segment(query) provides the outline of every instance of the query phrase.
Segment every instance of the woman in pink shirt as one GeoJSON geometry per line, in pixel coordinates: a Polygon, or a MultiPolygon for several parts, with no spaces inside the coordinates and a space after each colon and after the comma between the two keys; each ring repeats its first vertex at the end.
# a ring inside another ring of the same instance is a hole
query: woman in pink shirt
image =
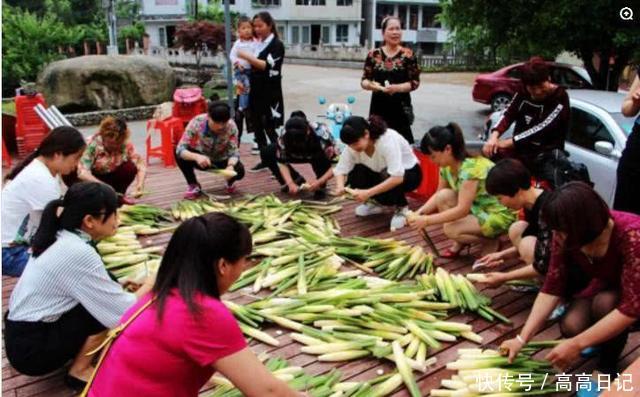
{"type": "Polygon", "coordinates": [[[542,289],[520,334],[515,338],[504,342],[502,347],[509,351],[509,357],[513,358],[544,324],[561,299],[567,300],[568,310],[560,322],[561,332],[566,339],[552,350],[546,358],[563,371],[576,363],[581,352],[588,347],[600,346],[601,353],[598,368],[601,372],[612,375],[617,373],[617,360],[624,348],[630,328],[640,317],[640,217],[634,214],[609,210],[606,204],[590,186],[580,182],[572,182],[562,186],[551,193],[543,208],[543,219],[553,231],[553,241],[549,266],[542,289]],[[575,280],[568,275],[571,269],[577,269],[591,280],[589,286],[578,294],[567,294],[575,280]]]}
{"type": "Polygon", "coordinates": [[[245,396],[262,396],[294,397],[299,395],[283,382],[275,378],[263,365],[249,348],[233,315],[220,300],[220,295],[226,292],[243,271],[247,263],[246,258],[252,250],[251,235],[246,227],[225,214],[213,213],[187,220],[176,230],[167,247],[152,292],[127,312],[122,319],[123,323],[152,298],[156,300],[128,325],[113,343],[97,373],[88,395],[95,397],[109,396],[130,397],[153,396],[194,397],[216,371],[228,378],[245,396]]]}

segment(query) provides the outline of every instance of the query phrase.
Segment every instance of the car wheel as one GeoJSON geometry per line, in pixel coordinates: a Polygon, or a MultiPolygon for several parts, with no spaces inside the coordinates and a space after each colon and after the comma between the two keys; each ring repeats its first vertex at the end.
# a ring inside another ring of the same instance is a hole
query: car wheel
{"type": "Polygon", "coordinates": [[[503,94],[498,94],[493,97],[491,103],[491,107],[493,112],[500,111],[506,108],[509,104],[511,100],[511,96],[507,94],[501,93],[503,94]]]}

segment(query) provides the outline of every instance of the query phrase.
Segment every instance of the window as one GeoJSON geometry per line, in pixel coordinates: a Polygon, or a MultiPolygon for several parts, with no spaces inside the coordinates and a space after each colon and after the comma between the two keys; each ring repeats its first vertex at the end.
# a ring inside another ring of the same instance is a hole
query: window
{"type": "Polygon", "coordinates": [[[310,27],[308,26],[302,26],[302,38],[301,43],[305,44],[309,44],[310,42],[310,27]]]}
{"type": "Polygon", "coordinates": [[[299,44],[300,42],[300,30],[299,26],[292,26],[291,31],[291,44],[299,44]]]}
{"type": "Polygon", "coordinates": [[[610,133],[602,122],[602,121],[592,114],[577,108],[571,108],[571,115],[570,128],[568,141],[585,149],[595,151],[595,143],[599,141],[606,141],[615,145],[615,142],[610,133]]]}
{"type": "Polygon", "coordinates": [[[401,23],[401,29],[406,29],[407,15],[407,6],[405,5],[399,5],[398,10],[398,18],[400,19],[401,23]]]}
{"type": "Polygon", "coordinates": [[[438,28],[442,25],[439,22],[436,17],[439,12],[439,8],[428,6],[423,6],[422,13],[423,11],[422,18],[422,28],[438,28]]]}
{"type": "Polygon", "coordinates": [[[551,79],[553,82],[566,88],[583,88],[588,87],[588,84],[579,76],[574,72],[568,69],[564,68],[553,68],[551,72],[551,79]]]}
{"type": "Polygon", "coordinates": [[[159,43],[161,47],[166,47],[166,34],[165,29],[164,27],[160,27],[158,31],[159,33],[159,43]]]}
{"type": "Polygon", "coordinates": [[[325,6],[326,4],[326,0],[296,0],[296,5],[307,6],[325,6]]]}
{"type": "Polygon", "coordinates": [[[348,43],[349,33],[348,25],[344,24],[340,24],[336,25],[336,42],[341,43],[348,43]]]}
{"type": "Polygon", "coordinates": [[[507,74],[507,77],[515,79],[521,79],[522,73],[522,69],[519,67],[515,67],[507,71],[506,76],[507,74]]]}
{"type": "Polygon", "coordinates": [[[419,9],[418,6],[412,5],[411,7],[410,5],[409,18],[409,29],[412,30],[418,30],[418,13],[419,9]]]}
{"type": "Polygon", "coordinates": [[[394,15],[394,9],[393,5],[387,4],[378,4],[380,3],[376,4],[376,28],[379,29],[381,28],[381,24],[383,19],[388,16],[393,15],[394,15]]]}
{"type": "Polygon", "coordinates": [[[352,6],[353,4],[353,0],[337,0],[337,6],[352,6]]]}
{"type": "Polygon", "coordinates": [[[280,6],[280,0],[252,0],[252,6],[257,7],[280,6]]]}
{"type": "Polygon", "coordinates": [[[276,25],[276,29],[278,33],[279,38],[284,42],[286,41],[285,29],[283,25],[276,25]]]}
{"type": "Polygon", "coordinates": [[[322,28],[322,35],[321,40],[323,44],[330,44],[330,26],[326,25],[323,25],[322,28]]]}

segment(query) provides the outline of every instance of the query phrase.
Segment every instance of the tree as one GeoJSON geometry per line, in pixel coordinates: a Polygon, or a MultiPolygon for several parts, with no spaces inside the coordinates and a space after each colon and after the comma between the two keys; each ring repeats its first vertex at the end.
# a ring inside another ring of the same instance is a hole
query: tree
{"type": "Polygon", "coordinates": [[[201,75],[200,61],[205,50],[213,54],[217,53],[219,47],[224,46],[225,38],[225,31],[223,26],[206,21],[196,21],[185,23],[179,26],[176,31],[177,45],[181,47],[186,51],[190,51],[195,55],[196,61],[196,68],[201,75]]]}
{"type": "Polygon", "coordinates": [[[497,57],[525,59],[532,55],[540,55],[546,58],[553,58],[562,51],[573,52],[581,58],[594,83],[595,87],[601,89],[617,90],[618,79],[623,69],[630,61],[639,59],[640,51],[640,35],[628,28],[620,27],[619,9],[609,0],[494,0],[490,1],[478,0],[440,0],[443,7],[442,19],[453,31],[454,42],[475,54],[494,53],[497,57]],[[611,56],[614,62],[609,69],[608,62],[611,56]]]}

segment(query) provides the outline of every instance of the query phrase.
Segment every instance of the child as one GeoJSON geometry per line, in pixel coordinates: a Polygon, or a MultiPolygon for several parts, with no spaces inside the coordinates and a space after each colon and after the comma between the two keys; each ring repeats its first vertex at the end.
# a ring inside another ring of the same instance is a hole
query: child
{"type": "Polygon", "coordinates": [[[238,110],[243,111],[248,107],[249,101],[250,84],[249,81],[251,71],[251,67],[248,61],[242,59],[237,56],[238,51],[245,51],[253,54],[255,50],[255,42],[253,38],[253,29],[251,21],[248,17],[242,16],[238,18],[237,27],[237,39],[232,48],[229,56],[234,68],[234,76],[236,91],[238,98],[238,110]]]}

